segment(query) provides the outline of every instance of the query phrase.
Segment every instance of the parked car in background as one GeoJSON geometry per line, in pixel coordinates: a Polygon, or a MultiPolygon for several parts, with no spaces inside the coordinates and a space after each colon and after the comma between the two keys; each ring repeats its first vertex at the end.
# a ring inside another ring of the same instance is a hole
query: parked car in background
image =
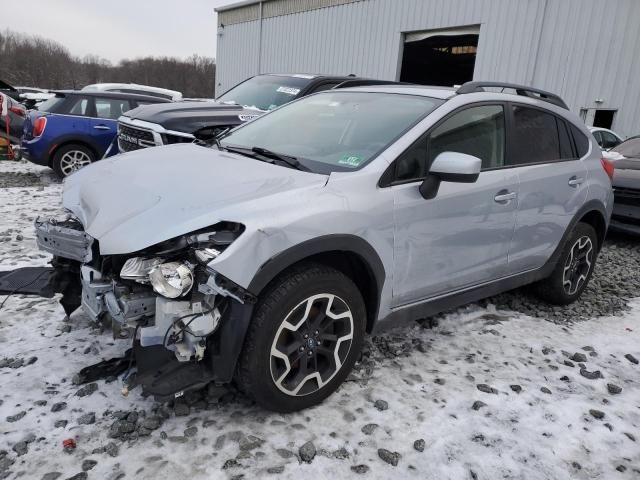
{"type": "Polygon", "coordinates": [[[54,96],[54,94],[48,90],[39,88],[31,87],[15,87],[19,93],[20,101],[29,109],[34,108],[38,104],[54,96]]]}
{"type": "Polygon", "coordinates": [[[618,145],[623,142],[623,139],[616,133],[611,130],[599,127],[588,127],[591,132],[595,138],[598,144],[602,150],[608,150],[618,145]]]}
{"type": "Polygon", "coordinates": [[[555,95],[523,86],[472,81],[458,89],[402,85],[372,86],[326,91],[288,104],[230,132],[212,149],[185,144],[128,153],[92,165],[65,181],[63,204],[71,217],[35,222],[38,245],[55,257],[54,291],[64,292],[62,303],[68,313],[80,307],[94,320],[111,319],[114,331],[135,339],[136,383],[157,398],[177,398],[188,390],[231,381],[265,408],[286,413],[318,404],[340,386],[359,357],[365,335],[533,282],[540,297],[553,304],[568,304],[579,298],[592,275],[612,211],[611,168],[581,120],[555,95]],[[488,86],[515,90],[519,95],[483,91],[488,86]]]}
{"type": "Polygon", "coordinates": [[[366,79],[353,76],[339,76],[296,74],[265,74],[252,77],[240,83],[219,97],[216,102],[183,102],[178,104],[143,107],[127,113],[119,119],[119,150],[125,152],[155,146],[178,143],[190,143],[196,141],[210,143],[216,138],[232,128],[293,100],[321,91],[362,85],[389,84],[394,82],[366,79]]]}
{"type": "Polygon", "coordinates": [[[2,93],[10,97],[19,103],[20,99],[20,92],[14,87],[6,82],[2,80],[0,80],[0,93],[2,93]]]}
{"type": "Polygon", "coordinates": [[[25,106],[15,99],[6,95],[2,98],[7,102],[7,109],[9,126],[9,130],[7,134],[7,118],[0,115],[0,137],[7,139],[13,144],[19,145],[21,140],[25,118],[27,117],[27,112],[25,106]]]}
{"type": "Polygon", "coordinates": [[[130,109],[149,104],[168,102],[170,100],[152,96],[101,91],[55,91],[55,96],[37,106],[37,110],[30,111],[24,124],[22,143],[24,157],[34,163],[51,167],[60,175],[65,177],[79,169],[101,158],[106,154],[116,154],[118,149],[107,152],[117,133],[117,118],[130,109]]]}
{"type": "Polygon", "coordinates": [[[633,136],[602,155],[614,162],[615,172],[613,179],[614,207],[610,228],[622,232],[640,235],[640,136],[633,136]]]}
{"type": "Polygon", "coordinates": [[[0,92],[12,98],[17,102],[25,104],[30,109],[34,104],[47,99],[54,95],[47,90],[33,87],[15,87],[1,80],[0,81],[0,92]]]}
{"type": "Polygon", "coordinates": [[[82,91],[99,91],[135,94],[152,96],[173,101],[181,101],[183,98],[182,93],[177,91],[156,87],[131,83],[99,83],[88,85],[82,88],[82,91]]]}

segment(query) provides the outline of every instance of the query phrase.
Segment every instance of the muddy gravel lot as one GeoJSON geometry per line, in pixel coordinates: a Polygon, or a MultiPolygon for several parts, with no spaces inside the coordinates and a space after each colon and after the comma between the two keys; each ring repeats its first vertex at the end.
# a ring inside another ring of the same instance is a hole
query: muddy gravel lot
{"type": "MultiPolygon", "coordinates": [[[[122,354],[129,342],[116,340],[78,311],[67,319],[57,300],[16,296],[6,299],[0,318],[0,478],[50,479],[191,478],[312,478],[531,479],[583,479],[640,478],[640,240],[615,235],[607,239],[591,283],[580,301],[568,307],[550,307],[535,300],[524,288],[368,339],[360,361],[346,383],[321,406],[286,416],[261,410],[232,389],[207,388],[169,403],[158,403],[134,390],[123,396],[121,377],[84,385],[75,385],[72,378],[82,367],[122,354]]],[[[0,270],[47,263],[50,257],[36,249],[32,226],[35,216],[59,213],[61,184],[47,169],[24,163],[0,162],[0,270]]]]}

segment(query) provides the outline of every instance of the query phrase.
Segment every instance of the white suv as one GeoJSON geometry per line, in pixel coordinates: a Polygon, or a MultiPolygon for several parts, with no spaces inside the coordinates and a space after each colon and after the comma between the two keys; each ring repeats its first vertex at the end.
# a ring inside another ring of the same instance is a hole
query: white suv
{"type": "Polygon", "coordinates": [[[55,255],[56,277],[67,311],[81,306],[93,319],[111,319],[115,333],[132,332],[139,382],[147,392],[165,398],[209,383],[234,382],[264,407],[284,412],[308,407],[325,399],[346,377],[358,358],[365,334],[420,318],[533,282],[538,293],[549,302],[567,304],[577,299],[589,281],[610,220],[613,203],[611,183],[612,169],[585,126],[556,95],[526,87],[498,84],[499,88],[513,88],[519,95],[483,91],[496,84],[469,83],[457,90],[407,85],[375,86],[325,91],[294,101],[230,132],[214,147],[181,144],[135,151],[96,163],[70,176],[65,182],[64,205],[75,218],[60,222],[37,222],[38,245],[55,255]]]}

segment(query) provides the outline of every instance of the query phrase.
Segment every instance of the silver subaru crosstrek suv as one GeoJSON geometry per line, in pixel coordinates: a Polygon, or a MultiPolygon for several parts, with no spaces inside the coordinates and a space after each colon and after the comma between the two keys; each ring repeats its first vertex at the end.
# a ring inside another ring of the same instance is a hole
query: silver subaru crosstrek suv
{"type": "Polygon", "coordinates": [[[471,82],[458,89],[402,85],[365,87],[318,93],[282,107],[225,135],[214,148],[183,144],[133,152],[95,163],[67,178],[63,202],[69,217],[35,222],[40,247],[54,254],[55,285],[67,313],[81,306],[91,319],[109,321],[118,337],[131,339],[138,382],[146,392],[166,400],[211,383],[218,385],[232,382],[267,409],[284,412],[306,408],[323,400],[341,384],[358,359],[365,335],[530,283],[546,301],[565,305],[577,299],[588,283],[605,236],[612,209],[611,167],[584,125],[555,94],[517,85],[471,82]]]}

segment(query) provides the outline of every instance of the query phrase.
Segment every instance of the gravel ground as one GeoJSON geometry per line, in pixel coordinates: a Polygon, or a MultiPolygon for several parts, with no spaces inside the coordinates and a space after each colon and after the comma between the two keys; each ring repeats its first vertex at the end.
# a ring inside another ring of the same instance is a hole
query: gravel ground
{"type": "MultiPolygon", "coordinates": [[[[232,390],[208,388],[163,405],[141,396],[138,389],[123,397],[119,378],[82,386],[72,384],[73,375],[84,366],[121,354],[129,344],[111,339],[78,310],[68,320],[55,300],[14,296],[0,312],[0,472],[0,478],[66,479],[175,478],[299,478],[406,478],[453,479],[640,478],[640,365],[640,303],[639,248],[633,238],[617,236],[607,239],[590,286],[580,302],[563,308],[545,306],[521,289],[367,340],[361,359],[345,384],[322,405],[289,416],[265,412],[232,390]]],[[[58,212],[61,188],[49,170],[27,164],[0,162],[0,270],[46,263],[49,257],[37,251],[31,225],[34,217],[58,212]]]]}
{"type": "Polygon", "coordinates": [[[590,282],[580,300],[569,306],[554,306],[546,304],[536,299],[526,288],[493,297],[487,301],[501,308],[514,310],[525,314],[542,318],[558,323],[576,322],[598,316],[615,315],[628,310],[628,303],[630,299],[640,296],[640,239],[620,234],[610,233],[607,238],[598,258],[596,268],[590,282]]]}

